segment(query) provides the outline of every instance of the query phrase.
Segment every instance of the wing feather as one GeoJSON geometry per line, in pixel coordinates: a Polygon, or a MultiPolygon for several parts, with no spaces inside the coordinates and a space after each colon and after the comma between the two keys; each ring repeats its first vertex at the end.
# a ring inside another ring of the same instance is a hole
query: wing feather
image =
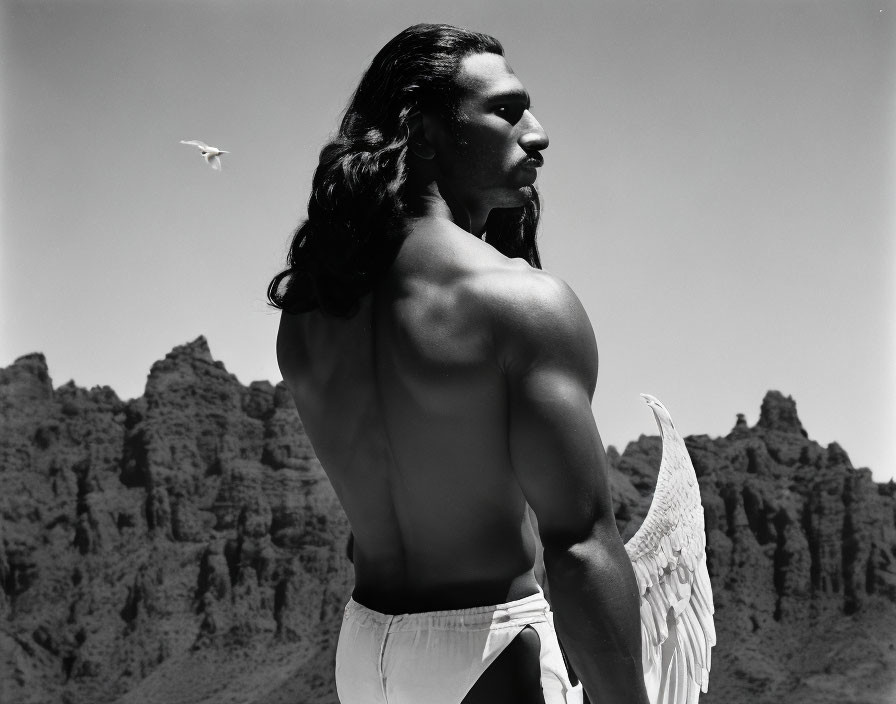
{"type": "Polygon", "coordinates": [[[683,440],[676,430],[665,408],[654,399],[645,396],[655,415],[663,436],[663,453],[654,496],[643,524],[625,546],[632,563],[641,594],[642,654],[646,680],[652,704],[696,704],[700,691],[707,692],[712,648],[716,643],[711,586],[706,565],[704,521],[698,482],[683,440]]]}

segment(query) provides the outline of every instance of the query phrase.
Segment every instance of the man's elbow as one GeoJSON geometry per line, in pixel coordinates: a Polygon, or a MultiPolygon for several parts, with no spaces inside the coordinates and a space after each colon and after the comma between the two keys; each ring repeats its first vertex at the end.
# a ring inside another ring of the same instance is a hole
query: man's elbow
{"type": "Polygon", "coordinates": [[[619,556],[622,543],[612,515],[609,520],[597,520],[585,529],[575,532],[569,532],[540,534],[544,550],[544,561],[549,580],[554,580],[564,577],[567,573],[578,574],[596,560],[605,560],[614,555],[619,556]]]}
{"type": "Polygon", "coordinates": [[[559,569],[565,571],[570,569],[574,570],[588,562],[594,553],[594,544],[593,535],[589,534],[578,540],[573,540],[566,536],[559,538],[550,538],[547,542],[543,539],[545,567],[551,579],[556,577],[559,569]]]}

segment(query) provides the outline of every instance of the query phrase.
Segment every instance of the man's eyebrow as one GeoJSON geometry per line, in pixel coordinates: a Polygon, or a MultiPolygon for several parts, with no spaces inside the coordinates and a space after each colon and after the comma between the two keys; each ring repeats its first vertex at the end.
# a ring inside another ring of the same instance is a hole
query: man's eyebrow
{"type": "Polygon", "coordinates": [[[506,101],[527,103],[527,105],[531,104],[530,96],[526,90],[521,89],[519,90],[511,90],[503,91],[490,95],[486,98],[486,102],[490,103],[506,102],[506,101]]]}

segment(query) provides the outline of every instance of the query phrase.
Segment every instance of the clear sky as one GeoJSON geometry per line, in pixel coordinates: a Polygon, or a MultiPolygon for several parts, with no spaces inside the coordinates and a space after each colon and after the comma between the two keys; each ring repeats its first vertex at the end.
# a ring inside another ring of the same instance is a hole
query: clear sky
{"type": "Polygon", "coordinates": [[[578,293],[594,324],[602,361],[594,409],[605,443],[619,447],[656,428],[638,393],[651,392],[667,404],[683,434],[727,435],[739,411],[753,424],[768,388],[793,396],[809,436],[824,444],[836,440],[881,482],[896,474],[896,220],[894,210],[896,147],[896,4],[891,0],[576,2],[315,0],[305,1],[0,0],[0,157],[2,164],[0,276],[0,366],[34,350],[45,352],[55,384],[110,385],[125,399],[141,395],[149,367],[173,347],[205,334],[213,354],[243,381],[280,379],[273,351],[278,315],[266,306],[265,285],[281,266],[294,227],[303,216],[316,157],[372,56],[393,34],[418,21],[444,21],[492,33],[503,41],[511,65],[533,96],[533,110],[552,138],[540,180],[545,210],[540,238],[545,268],[567,280],[578,293]],[[213,172],[182,139],[199,139],[228,150],[222,173],[213,172]]]}

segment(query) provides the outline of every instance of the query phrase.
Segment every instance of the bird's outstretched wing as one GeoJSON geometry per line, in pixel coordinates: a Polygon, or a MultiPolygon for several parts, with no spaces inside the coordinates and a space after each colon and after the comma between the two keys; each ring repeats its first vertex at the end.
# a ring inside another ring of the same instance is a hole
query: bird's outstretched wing
{"type": "Polygon", "coordinates": [[[714,607],[706,562],[703,511],[695,472],[683,440],[675,428],[666,408],[654,397],[642,394],[653,412],[662,436],[662,459],[653,499],[643,524],[625,546],[633,565],[641,596],[642,656],[648,693],[652,704],[696,704],[700,690],[707,692],[711,650],[716,641],[713,619],[714,607]]]}
{"type": "Polygon", "coordinates": [[[211,165],[212,169],[219,171],[222,170],[222,163],[217,154],[207,154],[206,157],[207,162],[211,165]]]}
{"type": "Polygon", "coordinates": [[[201,149],[208,149],[208,145],[203,142],[199,140],[180,140],[180,143],[195,146],[201,149]]]}

